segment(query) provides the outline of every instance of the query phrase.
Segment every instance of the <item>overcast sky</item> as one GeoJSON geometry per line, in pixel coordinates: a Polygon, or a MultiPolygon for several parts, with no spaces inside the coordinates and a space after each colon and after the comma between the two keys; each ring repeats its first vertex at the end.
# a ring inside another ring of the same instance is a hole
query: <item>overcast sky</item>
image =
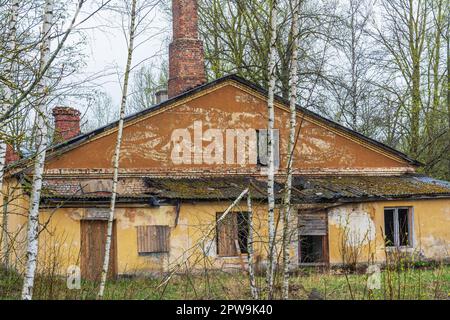
{"type": "MultiPolygon", "coordinates": [[[[91,18],[81,26],[86,37],[87,43],[85,50],[87,67],[82,71],[87,75],[98,73],[103,75],[94,82],[105,92],[110,95],[114,104],[118,106],[121,95],[121,83],[127,57],[127,44],[122,26],[122,20],[123,16],[109,10],[104,10],[91,18]]],[[[167,55],[167,48],[171,34],[171,25],[166,15],[158,8],[153,10],[143,19],[144,23],[140,27],[138,31],[139,33],[135,41],[135,50],[133,56],[134,71],[144,64],[148,65],[153,64],[157,67],[162,59],[167,55]]],[[[92,12],[92,7],[87,7],[84,12],[92,12]]]]}

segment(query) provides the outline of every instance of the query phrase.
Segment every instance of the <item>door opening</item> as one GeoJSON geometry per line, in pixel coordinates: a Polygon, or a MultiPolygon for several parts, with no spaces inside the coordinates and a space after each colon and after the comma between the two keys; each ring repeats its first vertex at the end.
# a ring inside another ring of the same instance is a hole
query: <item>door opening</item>
{"type": "Polygon", "coordinates": [[[304,235],[300,237],[300,248],[301,246],[300,255],[300,263],[320,263],[325,262],[324,250],[324,246],[325,236],[315,235],[304,235]]]}
{"type": "MultiPolygon", "coordinates": [[[[104,255],[107,233],[107,229],[108,221],[104,220],[80,220],[81,242],[81,277],[86,280],[96,281],[100,280],[103,266],[104,255]]],[[[114,221],[110,253],[108,275],[108,279],[115,279],[117,275],[116,243],[117,239],[116,226],[116,221],[114,221]]]]}

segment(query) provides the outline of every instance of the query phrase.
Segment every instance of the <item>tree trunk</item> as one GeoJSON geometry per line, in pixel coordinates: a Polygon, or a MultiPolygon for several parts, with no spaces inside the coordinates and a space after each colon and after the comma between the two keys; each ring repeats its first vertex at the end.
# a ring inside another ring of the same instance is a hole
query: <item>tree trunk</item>
{"type": "Polygon", "coordinates": [[[276,81],[276,48],[277,26],[277,0],[273,0],[272,7],[270,29],[271,39],[270,43],[269,62],[268,68],[269,76],[268,101],[268,184],[268,240],[269,252],[268,259],[267,276],[268,298],[272,300],[273,294],[273,289],[275,262],[275,232],[276,234],[274,216],[275,201],[274,188],[274,137],[274,93],[276,81]]]}
{"type": "MultiPolygon", "coordinates": [[[[425,40],[426,33],[425,32],[427,12],[424,7],[422,14],[422,21],[415,20],[413,7],[414,5],[414,0],[409,0],[409,14],[408,18],[409,40],[409,49],[411,57],[412,66],[411,79],[411,111],[410,113],[411,129],[409,145],[409,151],[411,156],[415,158],[418,154],[420,139],[420,115],[422,110],[421,87],[421,61],[423,50],[423,44],[425,40]]],[[[421,4],[417,3],[417,10],[420,11],[421,4]]]]}
{"type": "MultiPolygon", "coordinates": [[[[5,73],[10,76],[10,79],[12,79],[13,62],[12,62],[14,54],[13,51],[15,47],[16,29],[17,17],[19,6],[19,0],[14,0],[11,5],[10,16],[8,41],[6,45],[6,62],[7,68],[5,73]],[[12,59],[9,61],[7,60],[12,59]]],[[[0,140],[0,192],[2,192],[3,182],[4,168],[6,164],[6,143],[4,140],[0,140]]],[[[6,105],[10,103],[12,98],[12,89],[5,85],[4,92],[6,104],[1,106],[2,109],[0,110],[2,114],[8,109],[6,105]]]]}
{"type": "MultiPolygon", "coordinates": [[[[10,16],[8,41],[6,45],[7,51],[6,55],[10,57],[11,61],[7,61],[7,68],[6,73],[12,80],[13,58],[15,46],[17,17],[19,8],[19,0],[13,0],[11,5],[10,16]]],[[[8,235],[8,221],[7,210],[3,210],[2,229],[3,249],[5,255],[4,262],[4,266],[7,270],[9,264],[8,259],[9,246],[8,235]]],[[[0,197],[1,195],[6,202],[8,194],[3,195],[3,183],[4,171],[6,164],[6,155],[7,145],[4,140],[0,140],[0,197]]],[[[5,85],[4,91],[6,104],[11,103],[12,97],[12,89],[5,85]]],[[[2,105],[1,113],[7,110],[7,107],[2,105]]],[[[5,209],[7,204],[4,201],[4,207],[5,209]]]]}
{"type": "MultiPolygon", "coordinates": [[[[447,143],[449,147],[450,145],[450,17],[448,14],[447,17],[447,32],[446,36],[447,46],[447,86],[446,90],[447,94],[446,100],[447,99],[447,109],[448,131],[448,136],[447,143]]],[[[447,172],[447,180],[450,180],[450,152],[447,152],[448,165],[447,172]]]]}
{"type": "Polygon", "coordinates": [[[251,194],[249,190],[247,197],[248,219],[248,235],[247,239],[248,255],[248,266],[250,285],[251,293],[253,299],[258,299],[258,291],[256,285],[255,271],[254,260],[254,247],[253,245],[254,241],[253,237],[254,233],[253,216],[251,194]]]}
{"type": "MultiPolygon", "coordinates": [[[[36,144],[37,148],[34,166],[33,180],[30,201],[30,207],[28,215],[27,250],[27,261],[22,293],[22,299],[27,300],[31,300],[33,291],[35,274],[37,263],[38,248],[39,208],[45,157],[47,146],[46,105],[48,98],[48,91],[47,80],[44,78],[41,82],[39,91],[43,96],[39,104],[36,109],[37,116],[36,131],[36,144]]],[[[47,0],[45,4],[44,18],[42,32],[43,38],[41,48],[40,71],[42,70],[49,60],[50,48],[50,30],[52,25],[53,15],[53,0],[47,0]]]]}
{"type": "Polygon", "coordinates": [[[294,1],[292,31],[293,36],[290,78],[290,126],[288,146],[287,175],[282,211],[283,217],[283,274],[282,295],[283,299],[289,299],[289,274],[291,234],[292,229],[290,224],[291,204],[292,174],[293,163],[296,132],[296,104],[297,100],[298,68],[298,49],[299,19],[299,8],[300,4],[299,0],[294,1]]]}
{"type": "Polygon", "coordinates": [[[117,195],[118,174],[119,168],[120,150],[122,138],[124,120],[126,103],[127,99],[128,85],[131,66],[134,47],[134,43],[136,18],[136,4],[137,0],[133,0],[131,6],[131,18],[129,34],[128,53],[124,77],[124,79],[120,109],[120,117],[119,121],[116,146],[113,161],[113,181],[109,215],[105,248],[104,262],[102,270],[100,286],[98,294],[99,299],[103,297],[106,282],[109,263],[111,243],[116,199],[117,195]]]}

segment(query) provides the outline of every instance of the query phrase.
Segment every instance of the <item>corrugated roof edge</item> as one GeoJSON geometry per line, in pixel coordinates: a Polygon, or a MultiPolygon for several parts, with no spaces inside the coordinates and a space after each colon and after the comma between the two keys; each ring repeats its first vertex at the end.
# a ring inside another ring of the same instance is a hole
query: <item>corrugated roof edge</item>
{"type": "MultiPolygon", "coordinates": [[[[185,98],[195,93],[209,88],[226,81],[233,80],[258,92],[267,97],[267,90],[258,85],[251,82],[235,74],[231,74],[217,79],[187,91],[179,95],[152,106],[148,108],[125,117],[124,122],[131,121],[143,115],[156,111],[177,101],[185,98]]],[[[297,105],[297,109],[307,115],[317,119],[337,129],[353,135],[366,142],[374,145],[396,155],[411,164],[417,166],[422,166],[422,163],[391,147],[385,144],[366,136],[326,118],[314,112],[297,105]]],[[[75,137],[71,139],[48,148],[47,151],[51,153],[57,151],[64,152],[65,147],[72,149],[83,142],[118,125],[118,119],[116,121],[91,131],[75,137]]],[[[289,105],[289,100],[285,99],[280,96],[276,95],[275,100],[283,104],[289,105]]]]}

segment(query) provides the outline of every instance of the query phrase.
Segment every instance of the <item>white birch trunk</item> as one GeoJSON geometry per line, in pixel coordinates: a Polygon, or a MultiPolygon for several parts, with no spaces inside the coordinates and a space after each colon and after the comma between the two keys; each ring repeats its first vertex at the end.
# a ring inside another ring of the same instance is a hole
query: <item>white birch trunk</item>
{"type": "MultiPolygon", "coordinates": [[[[41,88],[40,93],[44,95],[36,109],[37,114],[36,133],[36,157],[34,167],[33,180],[31,193],[30,206],[28,217],[27,248],[27,261],[22,293],[22,299],[27,300],[31,300],[33,291],[35,274],[37,263],[38,248],[39,208],[45,158],[47,143],[47,127],[45,121],[46,104],[48,100],[48,86],[47,81],[44,77],[40,85],[41,88]]],[[[42,32],[43,37],[41,47],[40,72],[47,63],[49,59],[50,49],[50,30],[53,18],[53,0],[47,0],[45,4],[43,25],[42,32]]]]}
{"type": "Polygon", "coordinates": [[[4,140],[0,140],[0,194],[3,195],[3,180],[5,164],[6,156],[6,144],[4,140]]]}
{"type": "Polygon", "coordinates": [[[120,150],[122,138],[124,119],[128,88],[129,76],[131,67],[134,44],[136,17],[136,4],[137,0],[133,0],[131,7],[131,17],[129,33],[128,54],[124,77],[120,110],[120,115],[118,129],[116,146],[113,161],[113,178],[112,191],[107,231],[107,235],[105,247],[105,253],[98,296],[99,298],[103,297],[108,271],[110,258],[110,250],[111,246],[113,225],[116,199],[117,195],[117,189],[119,169],[120,150]]]}
{"type": "MultiPolygon", "coordinates": [[[[15,49],[17,17],[19,8],[19,0],[13,0],[11,6],[10,12],[9,33],[8,41],[6,45],[7,50],[8,50],[7,54],[12,58],[13,54],[13,50],[15,49]]],[[[3,250],[5,256],[4,259],[4,264],[5,268],[8,268],[8,254],[9,250],[8,231],[8,220],[7,211],[3,210],[2,228],[3,250]]],[[[4,140],[0,140],[0,196],[3,196],[3,185],[4,171],[6,163],[6,153],[7,145],[4,140]]],[[[8,104],[10,103],[13,95],[11,90],[7,85],[4,90],[5,92],[5,98],[8,104]]],[[[12,79],[13,62],[11,61],[8,65],[6,73],[12,79]]],[[[0,112],[3,114],[8,108],[2,105],[0,112]]]]}
{"type": "Polygon", "coordinates": [[[247,195],[248,225],[248,235],[247,239],[248,259],[248,266],[250,285],[251,293],[254,300],[258,299],[258,291],[256,285],[255,271],[254,260],[254,245],[253,247],[254,240],[253,236],[254,234],[253,215],[251,195],[250,190],[247,195]]]}
{"type": "Polygon", "coordinates": [[[299,8],[300,4],[299,0],[295,0],[293,10],[292,35],[293,43],[290,74],[290,126],[288,146],[287,180],[286,178],[285,192],[283,202],[283,208],[282,212],[283,216],[283,274],[282,295],[283,299],[289,299],[289,275],[290,255],[292,232],[296,226],[291,226],[290,218],[292,209],[291,205],[292,173],[294,157],[294,152],[296,132],[296,112],[297,90],[298,77],[297,73],[298,67],[298,50],[299,20],[299,8]]]}
{"type": "Polygon", "coordinates": [[[276,81],[276,47],[277,25],[277,0],[273,0],[272,5],[270,32],[271,36],[269,58],[269,69],[268,108],[268,179],[267,177],[268,185],[268,244],[269,250],[267,273],[267,286],[268,298],[272,300],[273,294],[274,273],[275,265],[275,227],[274,210],[275,206],[274,183],[274,111],[274,93],[276,81]]]}
{"type": "MultiPolygon", "coordinates": [[[[7,56],[13,58],[13,51],[15,47],[16,31],[17,16],[19,7],[19,0],[14,0],[11,5],[10,16],[8,41],[6,45],[7,51],[7,56]]],[[[0,192],[2,192],[4,171],[6,154],[6,143],[4,140],[0,140],[0,192]]],[[[12,93],[11,89],[7,86],[5,86],[4,91],[7,104],[11,102],[12,97],[12,93]]],[[[12,79],[13,62],[9,62],[7,66],[6,74],[10,75],[10,79],[12,79]]],[[[6,106],[2,105],[0,110],[2,114],[7,110],[6,106]]]]}

